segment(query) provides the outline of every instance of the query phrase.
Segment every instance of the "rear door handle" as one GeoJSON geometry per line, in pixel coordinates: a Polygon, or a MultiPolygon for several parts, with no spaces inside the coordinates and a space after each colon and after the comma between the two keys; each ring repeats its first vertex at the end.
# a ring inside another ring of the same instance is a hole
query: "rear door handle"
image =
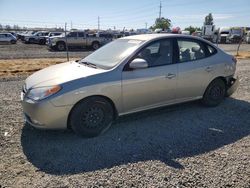
{"type": "Polygon", "coordinates": [[[205,69],[208,73],[209,72],[213,71],[213,68],[209,66],[210,67],[206,67],[205,69]]]}
{"type": "Polygon", "coordinates": [[[167,79],[171,79],[175,77],[176,77],[176,75],[171,73],[168,73],[166,76],[167,79]]]}

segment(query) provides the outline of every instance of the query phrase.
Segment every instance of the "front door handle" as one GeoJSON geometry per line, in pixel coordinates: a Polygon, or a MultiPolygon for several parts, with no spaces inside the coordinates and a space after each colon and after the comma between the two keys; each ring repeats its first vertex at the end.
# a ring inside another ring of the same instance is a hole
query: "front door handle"
{"type": "Polygon", "coordinates": [[[176,77],[176,75],[171,73],[168,73],[166,76],[167,79],[171,79],[175,77],[176,77]]]}
{"type": "Polygon", "coordinates": [[[204,69],[208,72],[214,71],[213,70],[213,68],[209,66],[204,69]]]}

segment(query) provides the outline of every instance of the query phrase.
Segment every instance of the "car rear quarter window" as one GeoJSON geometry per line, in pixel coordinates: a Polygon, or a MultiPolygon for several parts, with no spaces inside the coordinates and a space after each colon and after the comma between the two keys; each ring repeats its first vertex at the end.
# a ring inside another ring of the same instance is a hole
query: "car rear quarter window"
{"type": "Polygon", "coordinates": [[[180,63],[185,62],[195,61],[201,59],[205,58],[206,56],[206,52],[204,47],[201,42],[193,40],[187,39],[189,40],[183,39],[178,39],[177,42],[178,42],[179,54],[179,61],[180,63]]]}
{"type": "Polygon", "coordinates": [[[207,44],[206,46],[207,48],[207,55],[208,57],[213,55],[217,53],[217,50],[213,47],[212,46],[207,44]]]}

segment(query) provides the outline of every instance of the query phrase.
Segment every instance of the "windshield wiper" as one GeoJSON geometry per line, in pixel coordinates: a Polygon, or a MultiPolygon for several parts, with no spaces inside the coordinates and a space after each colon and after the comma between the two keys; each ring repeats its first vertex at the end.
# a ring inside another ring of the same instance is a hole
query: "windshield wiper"
{"type": "Polygon", "coordinates": [[[97,68],[97,65],[96,65],[92,63],[83,61],[82,63],[80,60],[79,64],[82,64],[93,68],[97,68]]]}

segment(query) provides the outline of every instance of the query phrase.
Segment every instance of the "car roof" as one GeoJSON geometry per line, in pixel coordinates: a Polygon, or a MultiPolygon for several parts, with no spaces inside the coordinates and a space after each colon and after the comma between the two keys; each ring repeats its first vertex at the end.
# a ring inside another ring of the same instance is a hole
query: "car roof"
{"type": "Polygon", "coordinates": [[[172,34],[168,33],[168,34],[159,33],[157,34],[146,34],[134,35],[121,38],[122,39],[138,40],[147,41],[158,39],[165,38],[173,38],[171,37],[180,38],[178,37],[184,38],[188,38],[202,40],[200,37],[193,36],[189,35],[177,34],[172,34]]]}
{"type": "Polygon", "coordinates": [[[216,49],[220,49],[211,42],[204,39],[200,37],[190,35],[178,34],[173,34],[169,33],[167,34],[159,33],[157,34],[146,34],[134,35],[125,37],[118,39],[120,40],[124,39],[135,40],[150,41],[164,38],[180,38],[184,39],[182,38],[189,39],[194,39],[205,42],[205,43],[210,45],[216,48],[216,49]]]}

